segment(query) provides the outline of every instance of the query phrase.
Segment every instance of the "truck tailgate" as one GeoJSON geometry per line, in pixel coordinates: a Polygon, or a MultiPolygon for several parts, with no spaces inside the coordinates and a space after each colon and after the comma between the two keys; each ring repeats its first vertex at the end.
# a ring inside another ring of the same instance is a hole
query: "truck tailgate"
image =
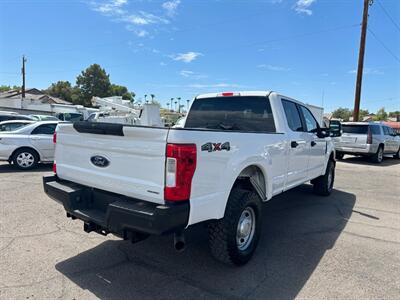
{"type": "Polygon", "coordinates": [[[155,203],[164,204],[164,199],[163,191],[164,185],[165,153],[168,129],[160,128],[125,126],[114,124],[92,123],[93,130],[80,130],[76,122],[75,126],[71,124],[59,124],[57,131],[56,157],[57,174],[59,178],[96,188],[155,203]],[[111,131],[104,130],[113,126],[111,131]],[[101,163],[95,163],[99,159],[101,163]]]}

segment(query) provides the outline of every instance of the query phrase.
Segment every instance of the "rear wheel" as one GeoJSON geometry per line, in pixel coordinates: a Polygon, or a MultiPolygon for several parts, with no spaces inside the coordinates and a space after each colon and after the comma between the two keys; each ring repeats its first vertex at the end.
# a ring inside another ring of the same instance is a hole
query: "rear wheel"
{"type": "Polygon", "coordinates": [[[313,187],[314,193],[319,194],[317,195],[328,196],[332,192],[333,188],[334,181],[335,175],[335,165],[334,161],[330,160],[329,159],[325,174],[313,180],[313,187]]]}
{"type": "Polygon", "coordinates": [[[33,168],[37,166],[38,162],[39,159],[37,154],[34,150],[28,149],[20,149],[14,154],[13,159],[13,164],[19,168],[20,169],[24,170],[28,170],[33,168]]]}
{"type": "Polygon", "coordinates": [[[243,265],[249,261],[253,254],[257,246],[260,235],[261,227],[261,202],[256,192],[244,190],[239,188],[234,188],[231,192],[228,201],[224,217],[210,224],[208,229],[209,233],[209,244],[212,255],[218,260],[224,263],[239,265],[243,265]]]}
{"type": "Polygon", "coordinates": [[[371,158],[372,161],[376,163],[381,163],[383,160],[383,147],[381,146],[379,146],[377,151],[371,158]]]}
{"type": "Polygon", "coordinates": [[[400,157],[400,146],[398,150],[396,153],[393,157],[397,159],[399,159],[400,157]]]}

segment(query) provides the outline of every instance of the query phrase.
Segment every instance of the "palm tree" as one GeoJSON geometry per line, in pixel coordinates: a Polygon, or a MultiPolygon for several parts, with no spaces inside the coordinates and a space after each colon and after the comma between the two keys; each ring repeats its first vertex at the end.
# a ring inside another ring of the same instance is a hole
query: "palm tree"
{"type": "Polygon", "coordinates": [[[168,111],[169,109],[170,103],[167,103],[168,111]]]}
{"type": "Polygon", "coordinates": [[[177,108],[177,101],[173,102],[175,103],[175,112],[177,108]]]}
{"type": "Polygon", "coordinates": [[[155,96],[154,94],[150,94],[151,98],[151,101],[153,104],[155,96]]]}
{"type": "Polygon", "coordinates": [[[180,103],[181,97],[177,97],[178,103],[179,103],[178,106],[178,113],[180,113],[180,109],[181,107],[180,103]]]}
{"type": "Polygon", "coordinates": [[[173,102],[174,98],[172,98],[170,99],[171,103],[171,111],[173,111],[173,102]]]}
{"type": "Polygon", "coordinates": [[[189,104],[190,100],[189,99],[185,101],[187,101],[187,113],[189,110],[189,104]]]}
{"type": "Polygon", "coordinates": [[[148,102],[146,98],[147,98],[147,94],[145,94],[144,97],[146,103],[148,103],[148,102]]]}

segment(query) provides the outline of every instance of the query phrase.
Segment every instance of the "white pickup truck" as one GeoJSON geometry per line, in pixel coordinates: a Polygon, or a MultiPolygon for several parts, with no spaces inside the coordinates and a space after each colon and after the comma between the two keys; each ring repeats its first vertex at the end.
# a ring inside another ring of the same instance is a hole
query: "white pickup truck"
{"type": "Polygon", "coordinates": [[[85,232],[112,233],[124,239],[139,241],[152,234],[157,235],[173,233],[175,249],[181,250],[185,247],[184,232],[187,227],[202,222],[208,225],[210,252],[220,261],[237,265],[245,264],[251,257],[259,241],[262,220],[261,205],[278,194],[309,181],[313,184],[315,193],[328,196],[332,191],[335,171],[335,155],[328,129],[321,129],[311,112],[304,104],[274,92],[256,92],[218,93],[201,95],[195,98],[182,128],[162,128],[103,123],[82,122],[58,124],[55,136],[56,145],[55,150],[54,176],[44,177],[44,190],[49,196],[63,205],[69,218],[83,220],[85,232]]]}

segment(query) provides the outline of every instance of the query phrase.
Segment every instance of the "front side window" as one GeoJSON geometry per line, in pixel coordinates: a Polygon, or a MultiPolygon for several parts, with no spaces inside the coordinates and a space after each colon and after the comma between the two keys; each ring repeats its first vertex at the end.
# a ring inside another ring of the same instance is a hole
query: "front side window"
{"type": "Polygon", "coordinates": [[[299,112],[295,103],[287,100],[282,100],[282,102],[284,110],[288,124],[289,128],[294,131],[303,131],[303,128],[299,112]]]}
{"type": "Polygon", "coordinates": [[[31,134],[41,134],[50,135],[54,134],[57,124],[44,124],[37,127],[33,130],[31,134]]]}
{"type": "Polygon", "coordinates": [[[274,120],[268,97],[256,96],[233,96],[231,97],[217,97],[202,99],[197,99],[193,102],[185,123],[185,128],[197,128],[223,130],[246,132],[262,132],[267,133],[276,132],[274,120]]]}
{"type": "Polygon", "coordinates": [[[304,118],[306,129],[307,132],[316,132],[316,131],[318,128],[318,124],[313,115],[306,107],[302,106],[300,106],[300,108],[304,118]]]}

